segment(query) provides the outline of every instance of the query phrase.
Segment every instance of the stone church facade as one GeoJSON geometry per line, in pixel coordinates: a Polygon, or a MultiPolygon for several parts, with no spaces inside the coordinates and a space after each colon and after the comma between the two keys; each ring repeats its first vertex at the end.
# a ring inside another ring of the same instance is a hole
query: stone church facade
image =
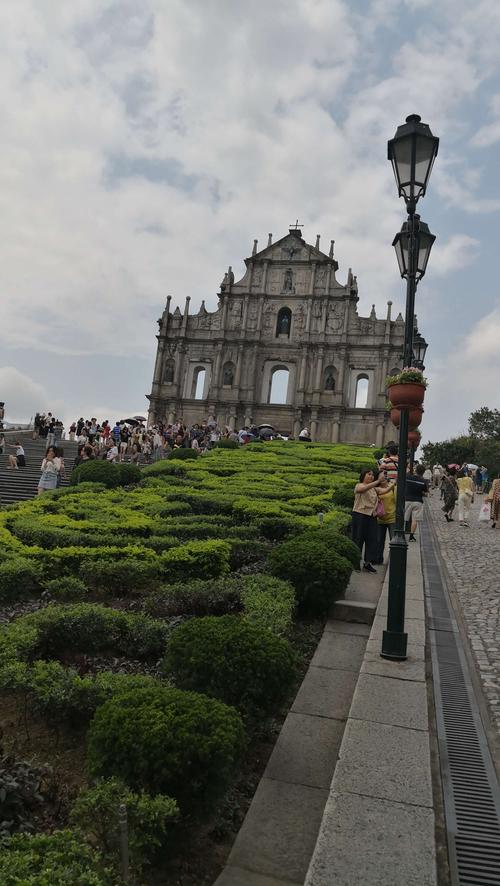
{"type": "Polygon", "coordinates": [[[149,422],[183,420],[188,424],[214,418],[219,425],[233,428],[268,423],[284,433],[297,437],[301,429],[308,426],[313,440],[330,442],[373,443],[379,446],[397,435],[386,414],[385,376],[402,367],[404,318],[391,319],[391,301],[387,306],[386,318],[377,318],[374,305],[369,317],[360,317],[357,312],[358,284],[350,269],[345,286],[336,279],[338,264],[333,255],[333,240],[328,255],[320,250],[318,235],[315,246],[306,243],[299,228],[291,228],[286,236],[274,243],[270,234],[267,247],[259,252],[255,240],[251,257],[245,259],[246,271],[237,283],[230,267],[221,284],[217,311],[208,312],[203,302],[197,314],[190,314],[188,297],[183,311],[170,309],[170,295],[159,323],[158,344],[150,401],[149,422]]]}

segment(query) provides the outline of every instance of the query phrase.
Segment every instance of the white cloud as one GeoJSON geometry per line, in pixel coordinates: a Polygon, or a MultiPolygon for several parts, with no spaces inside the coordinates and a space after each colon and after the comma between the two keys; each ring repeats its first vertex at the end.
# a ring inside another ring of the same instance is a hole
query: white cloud
{"type": "Polygon", "coordinates": [[[60,404],[50,399],[44,387],[28,376],[12,366],[0,367],[0,400],[5,402],[5,421],[26,423],[38,411],[50,410],[54,413],[60,404]]]}
{"type": "Polygon", "coordinates": [[[451,272],[455,272],[465,267],[476,259],[480,245],[479,240],[464,234],[456,234],[444,243],[438,238],[433,246],[431,259],[432,263],[432,273],[443,276],[451,272]]]}

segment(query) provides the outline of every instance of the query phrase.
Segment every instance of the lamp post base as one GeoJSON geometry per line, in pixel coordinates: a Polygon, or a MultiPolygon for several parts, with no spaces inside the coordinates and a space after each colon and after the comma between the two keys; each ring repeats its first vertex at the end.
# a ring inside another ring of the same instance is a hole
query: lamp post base
{"type": "Polygon", "coordinates": [[[408,634],[405,632],[385,631],[383,632],[381,657],[391,660],[402,661],[407,659],[407,644],[408,634]]]}

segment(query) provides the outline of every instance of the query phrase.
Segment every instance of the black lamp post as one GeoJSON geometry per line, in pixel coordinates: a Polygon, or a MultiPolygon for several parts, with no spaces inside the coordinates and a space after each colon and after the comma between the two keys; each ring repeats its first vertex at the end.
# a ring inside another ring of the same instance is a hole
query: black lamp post
{"type": "MultiPolygon", "coordinates": [[[[398,127],[395,137],[388,142],[388,158],[392,163],[399,194],[405,200],[408,218],[393,241],[401,274],[407,281],[403,367],[411,367],[414,354],[414,308],[417,283],[424,276],[433,242],[435,238],[416,213],[416,206],[419,198],[425,195],[433,164],[438,151],[439,139],[433,136],[429,126],[422,123],[419,115],[412,115],[406,118],[406,123],[398,127]]],[[[399,446],[395,533],[390,545],[389,584],[387,626],[383,634],[381,656],[393,660],[404,660],[407,656],[407,634],[404,630],[407,556],[407,543],[405,535],[404,515],[408,444],[408,409],[402,408],[400,413],[399,446]]],[[[418,346],[422,355],[422,336],[418,346]]]]}
{"type": "Polygon", "coordinates": [[[423,372],[425,369],[424,363],[428,345],[422,335],[418,331],[413,334],[413,356],[412,365],[423,372]]]}

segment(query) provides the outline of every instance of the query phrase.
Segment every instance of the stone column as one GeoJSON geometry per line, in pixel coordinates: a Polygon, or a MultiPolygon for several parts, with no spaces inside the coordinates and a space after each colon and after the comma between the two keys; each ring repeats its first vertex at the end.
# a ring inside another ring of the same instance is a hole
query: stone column
{"type": "Polygon", "coordinates": [[[293,435],[296,440],[298,439],[300,431],[301,431],[301,422],[298,418],[294,420],[293,429],[293,435]]]}
{"type": "Polygon", "coordinates": [[[248,405],[245,407],[244,426],[249,427],[252,425],[252,409],[248,405]]]}
{"type": "Polygon", "coordinates": [[[332,424],[332,443],[338,443],[340,434],[340,425],[339,421],[334,421],[332,424]]]}
{"type": "Polygon", "coordinates": [[[307,352],[305,352],[301,358],[301,362],[299,380],[298,391],[305,391],[305,383],[307,364],[307,352]]]}
{"type": "Polygon", "coordinates": [[[321,383],[322,381],[323,366],[324,358],[324,351],[319,348],[316,366],[315,382],[314,386],[316,391],[321,391],[322,387],[321,383]]]}
{"type": "Polygon", "coordinates": [[[239,389],[241,381],[241,376],[243,357],[243,345],[239,345],[238,350],[236,369],[234,387],[237,393],[239,389]]]}
{"type": "Polygon", "coordinates": [[[384,425],[379,423],[376,428],[376,445],[378,448],[382,447],[383,443],[384,431],[384,425]]]}
{"type": "Polygon", "coordinates": [[[264,267],[263,271],[262,288],[262,292],[264,293],[266,292],[267,280],[269,261],[267,261],[267,260],[263,262],[264,267]]]}
{"type": "Polygon", "coordinates": [[[163,360],[165,345],[165,339],[159,333],[156,337],[158,342],[157,349],[154,371],[153,380],[153,384],[161,385],[161,379],[163,364],[163,360]]]}
{"type": "Polygon", "coordinates": [[[236,417],[234,414],[230,414],[229,421],[229,429],[234,432],[236,421],[236,417]]]}

